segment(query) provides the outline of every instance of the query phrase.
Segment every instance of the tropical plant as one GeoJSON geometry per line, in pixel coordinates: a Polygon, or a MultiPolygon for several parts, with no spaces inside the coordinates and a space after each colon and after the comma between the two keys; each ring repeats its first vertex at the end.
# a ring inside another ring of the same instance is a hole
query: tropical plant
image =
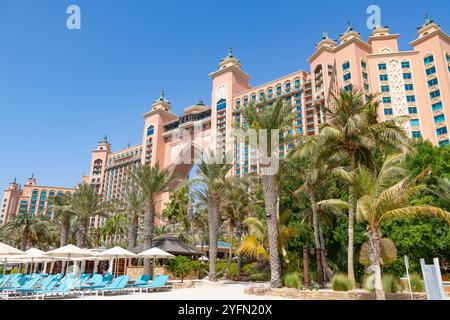
{"type": "Polygon", "coordinates": [[[69,234],[71,222],[73,220],[74,214],[69,210],[70,199],[72,195],[70,194],[62,194],[64,195],[54,197],[49,200],[49,206],[52,206],[54,213],[54,220],[59,221],[60,225],[60,247],[64,247],[68,244],[69,234]]]}
{"type": "Polygon", "coordinates": [[[127,187],[126,187],[122,193],[122,196],[117,202],[119,209],[119,211],[125,213],[128,218],[128,249],[131,249],[137,246],[137,241],[139,229],[139,221],[141,217],[145,211],[145,199],[140,189],[134,184],[131,184],[127,187]]]}
{"type": "Polygon", "coordinates": [[[44,214],[36,213],[38,214],[33,214],[28,211],[14,217],[13,219],[5,224],[2,229],[6,237],[12,237],[18,239],[20,242],[20,249],[23,251],[27,250],[29,245],[36,246],[44,241],[46,241],[52,237],[50,230],[51,221],[44,214]]]}
{"type": "Polygon", "coordinates": [[[429,170],[410,180],[408,177],[400,178],[406,175],[406,170],[400,167],[404,159],[404,154],[395,154],[387,156],[380,171],[375,175],[366,168],[360,167],[356,179],[358,183],[353,185],[366,195],[361,196],[357,203],[357,216],[358,220],[367,224],[368,238],[368,252],[371,267],[375,275],[375,291],[377,299],[385,299],[381,275],[381,232],[380,227],[381,223],[387,220],[396,218],[420,215],[432,215],[441,217],[450,224],[450,214],[439,208],[427,205],[410,206],[409,202],[413,196],[417,195],[426,186],[418,184],[418,181],[429,172],[429,170]]]}
{"type": "Polygon", "coordinates": [[[122,213],[116,213],[107,218],[107,222],[103,225],[102,229],[104,236],[110,239],[111,246],[117,245],[123,237],[127,232],[127,226],[128,218],[126,214],[122,213]]]}
{"type": "Polygon", "coordinates": [[[335,291],[348,291],[353,289],[353,285],[351,281],[346,274],[336,274],[333,278],[331,282],[332,289],[335,291]]]}
{"type": "Polygon", "coordinates": [[[174,259],[173,259],[169,262],[168,269],[174,276],[181,278],[181,282],[183,283],[185,277],[197,268],[196,267],[195,262],[191,260],[184,256],[178,256],[174,259]]]}
{"type": "MultiPolygon", "coordinates": [[[[365,95],[363,91],[352,87],[350,91],[342,89],[336,94],[332,92],[332,106],[322,106],[328,121],[322,125],[318,135],[308,140],[306,145],[320,151],[324,155],[338,154],[345,155],[349,163],[348,172],[352,173],[356,170],[358,162],[362,162],[368,165],[375,165],[374,152],[378,145],[386,149],[400,149],[407,150],[409,141],[403,129],[397,124],[406,119],[398,117],[382,122],[378,122],[377,113],[379,101],[376,96],[372,94],[364,103],[365,95]]],[[[351,281],[355,284],[354,267],[354,222],[357,197],[352,185],[349,185],[348,235],[347,261],[348,275],[351,281]]]]}
{"type": "Polygon", "coordinates": [[[189,193],[190,191],[189,184],[185,184],[172,193],[168,202],[162,213],[163,218],[170,222],[172,226],[174,234],[177,225],[182,226],[179,238],[192,243],[194,242],[193,237],[194,230],[193,229],[194,225],[193,218],[194,220],[192,206],[193,208],[192,200],[189,193]]]}
{"type": "MultiPolygon", "coordinates": [[[[144,216],[144,230],[143,234],[144,242],[144,250],[151,249],[154,233],[157,197],[163,193],[168,192],[170,187],[176,182],[176,177],[170,169],[171,168],[161,169],[158,163],[153,166],[146,164],[138,167],[132,177],[133,183],[139,186],[145,199],[146,210],[144,216]]],[[[144,259],[144,274],[151,274],[152,270],[152,266],[151,259],[144,259]]]]}
{"type": "Polygon", "coordinates": [[[393,275],[388,274],[384,274],[382,278],[383,290],[388,293],[394,293],[401,292],[402,290],[402,286],[401,286],[399,278],[393,275]]]}
{"type": "Polygon", "coordinates": [[[411,287],[412,292],[424,292],[425,289],[424,284],[424,283],[420,274],[418,273],[410,273],[409,275],[411,287]]]}
{"type": "Polygon", "coordinates": [[[216,163],[211,159],[203,159],[198,168],[198,177],[196,180],[201,185],[201,189],[195,191],[196,197],[203,199],[203,202],[207,204],[208,211],[209,241],[209,263],[210,269],[208,277],[210,281],[217,281],[217,273],[216,269],[217,257],[217,244],[219,232],[221,224],[220,208],[225,188],[225,177],[231,168],[230,164],[216,163]]]}
{"type": "Polygon", "coordinates": [[[103,203],[101,198],[98,195],[95,186],[87,183],[82,183],[77,186],[76,190],[70,198],[66,211],[70,214],[74,215],[75,219],[75,224],[77,228],[76,236],[77,246],[85,248],[88,243],[88,228],[90,221],[90,219],[96,216],[104,216],[105,214],[113,209],[110,205],[103,203]]]}
{"type": "Polygon", "coordinates": [[[290,272],[292,273],[288,273],[284,274],[282,278],[284,287],[291,288],[301,289],[303,286],[303,277],[297,272],[290,272]]]}
{"type": "MultiPolygon", "coordinates": [[[[276,175],[278,172],[278,165],[279,157],[277,159],[278,149],[274,153],[272,143],[262,143],[258,146],[259,154],[258,159],[265,204],[265,211],[268,224],[268,235],[271,276],[271,286],[275,288],[283,287],[280,275],[281,267],[280,259],[278,249],[278,231],[279,209],[279,196],[280,192],[276,180],[276,175]]],[[[272,142],[273,138],[277,140],[280,136],[279,132],[284,133],[291,124],[293,120],[290,110],[290,106],[283,103],[283,99],[278,99],[273,106],[269,106],[265,103],[259,106],[253,102],[242,108],[241,112],[246,122],[243,129],[249,128],[255,131],[259,145],[260,134],[264,140],[272,142]]],[[[281,137],[285,137],[282,133],[281,137]]]]}

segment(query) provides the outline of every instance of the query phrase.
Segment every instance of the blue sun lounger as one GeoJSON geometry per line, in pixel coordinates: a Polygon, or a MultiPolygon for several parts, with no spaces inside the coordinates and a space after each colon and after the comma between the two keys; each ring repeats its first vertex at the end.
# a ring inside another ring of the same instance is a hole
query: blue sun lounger
{"type": "Polygon", "coordinates": [[[154,291],[160,289],[171,289],[172,287],[171,285],[167,285],[167,281],[169,280],[169,276],[165,275],[158,275],[150,284],[146,285],[138,286],[134,289],[139,289],[140,293],[141,292],[145,289],[148,293],[150,290],[154,291]]]}
{"type": "Polygon", "coordinates": [[[134,283],[128,285],[128,287],[136,287],[140,286],[147,285],[149,280],[151,279],[151,276],[149,275],[140,275],[134,282],[134,283]]]}
{"type": "Polygon", "coordinates": [[[97,295],[101,292],[103,296],[106,292],[117,292],[124,291],[127,289],[126,287],[130,280],[130,276],[126,275],[122,275],[122,276],[117,277],[110,285],[105,287],[96,289],[96,295],[97,295]]]}
{"type": "Polygon", "coordinates": [[[44,299],[45,297],[52,296],[59,296],[57,297],[67,296],[74,293],[71,291],[74,287],[77,279],[72,275],[73,276],[67,276],[62,280],[60,285],[57,287],[52,289],[46,290],[38,290],[33,293],[33,297],[35,297],[37,301],[40,298],[44,299]]]}

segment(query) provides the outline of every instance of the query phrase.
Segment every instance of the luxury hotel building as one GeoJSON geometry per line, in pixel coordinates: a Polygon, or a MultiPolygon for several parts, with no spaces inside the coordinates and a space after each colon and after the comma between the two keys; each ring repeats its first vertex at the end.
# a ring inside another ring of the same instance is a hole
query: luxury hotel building
{"type": "MultiPolygon", "coordinates": [[[[379,117],[383,120],[398,116],[409,116],[409,121],[403,125],[412,139],[421,137],[441,146],[449,144],[450,108],[450,37],[435,23],[427,17],[425,23],[419,27],[417,39],[411,42],[411,50],[400,52],[398,44],[399,34],[391,34],[388,27],[376,27],[367,41],[349,24],[346,31],[340,36],[338,41],[332,40],[325,32],[309,59],[310,71],[297,71],[264,84],[253,87],[249,84],[250,76],[243,71],[241,64],[231,52],[220,62],[218,70],[211,73],[212,85],[211,107],[201,101],[195,105],[185,108],[183,115],[179,116],[172,112],[172,105],[163,94],[152,105],[151,109],[144,115],[144,125],[141,144],[114,152],[106,138],[100,142],[91,155],[90,171],[84,180],[94,185],[105,200],[119,198],[131,171],[141,164],[158,164],[164,168],[170,167],[182,178],[187,178],[192,165],[178,161],[181,157],[192,156],[202,150],[222,150],[231,146],[231,150],[224,150],[233,155],[233,168],[231,174],[239,176],[258,172],[257,152],[244,143],[224,143],[232,135],[236,122],[243,124],[239,109],[250,101],[264,102],[269,105],[279,98],[290,103],[296,118],[289,133],[312,135],[317,134],[320,124],[326,120],[321,107],[330,103],[330,93],[341,87],[349,91],[352,85],[368,93],[380,93],[379,117]]],[[[163,194],[157,205],[159,213],[168,198],[168,194],[163,194]]],[[[280,145],[280,157],[284,157],[289,150],[291,145],[280,145]]],[[[94,218],[91,226],[98,226],[104,222],[104,218],[94,218]]]]}
{"type": "Polygon", "coordinates": [[[4,191],[3,198],[1,203],[0,224],[6,224],[11,216],[18,216],[27,213],[34,215],[35,214],[46,214],[49,218],[53,218],[54,213],[52,209],[52,205],[48,200],[56,196],[60,196],[66,193],[72,193],[75,189],[61,187],[41,186],[37,185],[34,174],[22,188],[15,179],[9,184],[8,188],[4,191]]]}

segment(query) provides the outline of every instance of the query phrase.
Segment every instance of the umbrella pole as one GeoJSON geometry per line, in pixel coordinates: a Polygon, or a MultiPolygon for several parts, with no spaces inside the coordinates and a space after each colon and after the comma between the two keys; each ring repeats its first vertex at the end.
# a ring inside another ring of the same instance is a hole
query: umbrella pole
{"type": "Polygon", "coordinates": [[[7,263],[7,259],[5,256],[4,260],[3,271],[3,275],[7,274],[6,273],[7,263]]]}

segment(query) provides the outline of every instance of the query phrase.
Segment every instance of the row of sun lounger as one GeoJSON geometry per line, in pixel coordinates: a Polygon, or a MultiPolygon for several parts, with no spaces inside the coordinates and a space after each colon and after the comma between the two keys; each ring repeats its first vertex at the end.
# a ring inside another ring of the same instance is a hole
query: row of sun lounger
{"type": "Polygon", "coordinates": [[[147,275],[143,275],[139,277],[132,283],[129,275],[124,275],[114,278],[111,274],[105,275],[96,274],[94,275],[86,274],[76,277],[72,274],[68,274],[64,277],[62,274],[50,275],[43,275],[39,274],[25,275],[15,274],[0,277],[0,299],[18,298],[21,299],[28,298],[43,299],[49,297],[83,296],[86,294],[92,294],[101,295],[125,292],[135,292],[152,291],[160,289],[169,289],[172,287],[166,284],[170,276],[157,276],[154,280],[149,283],[151,277],[147,275]]]}

